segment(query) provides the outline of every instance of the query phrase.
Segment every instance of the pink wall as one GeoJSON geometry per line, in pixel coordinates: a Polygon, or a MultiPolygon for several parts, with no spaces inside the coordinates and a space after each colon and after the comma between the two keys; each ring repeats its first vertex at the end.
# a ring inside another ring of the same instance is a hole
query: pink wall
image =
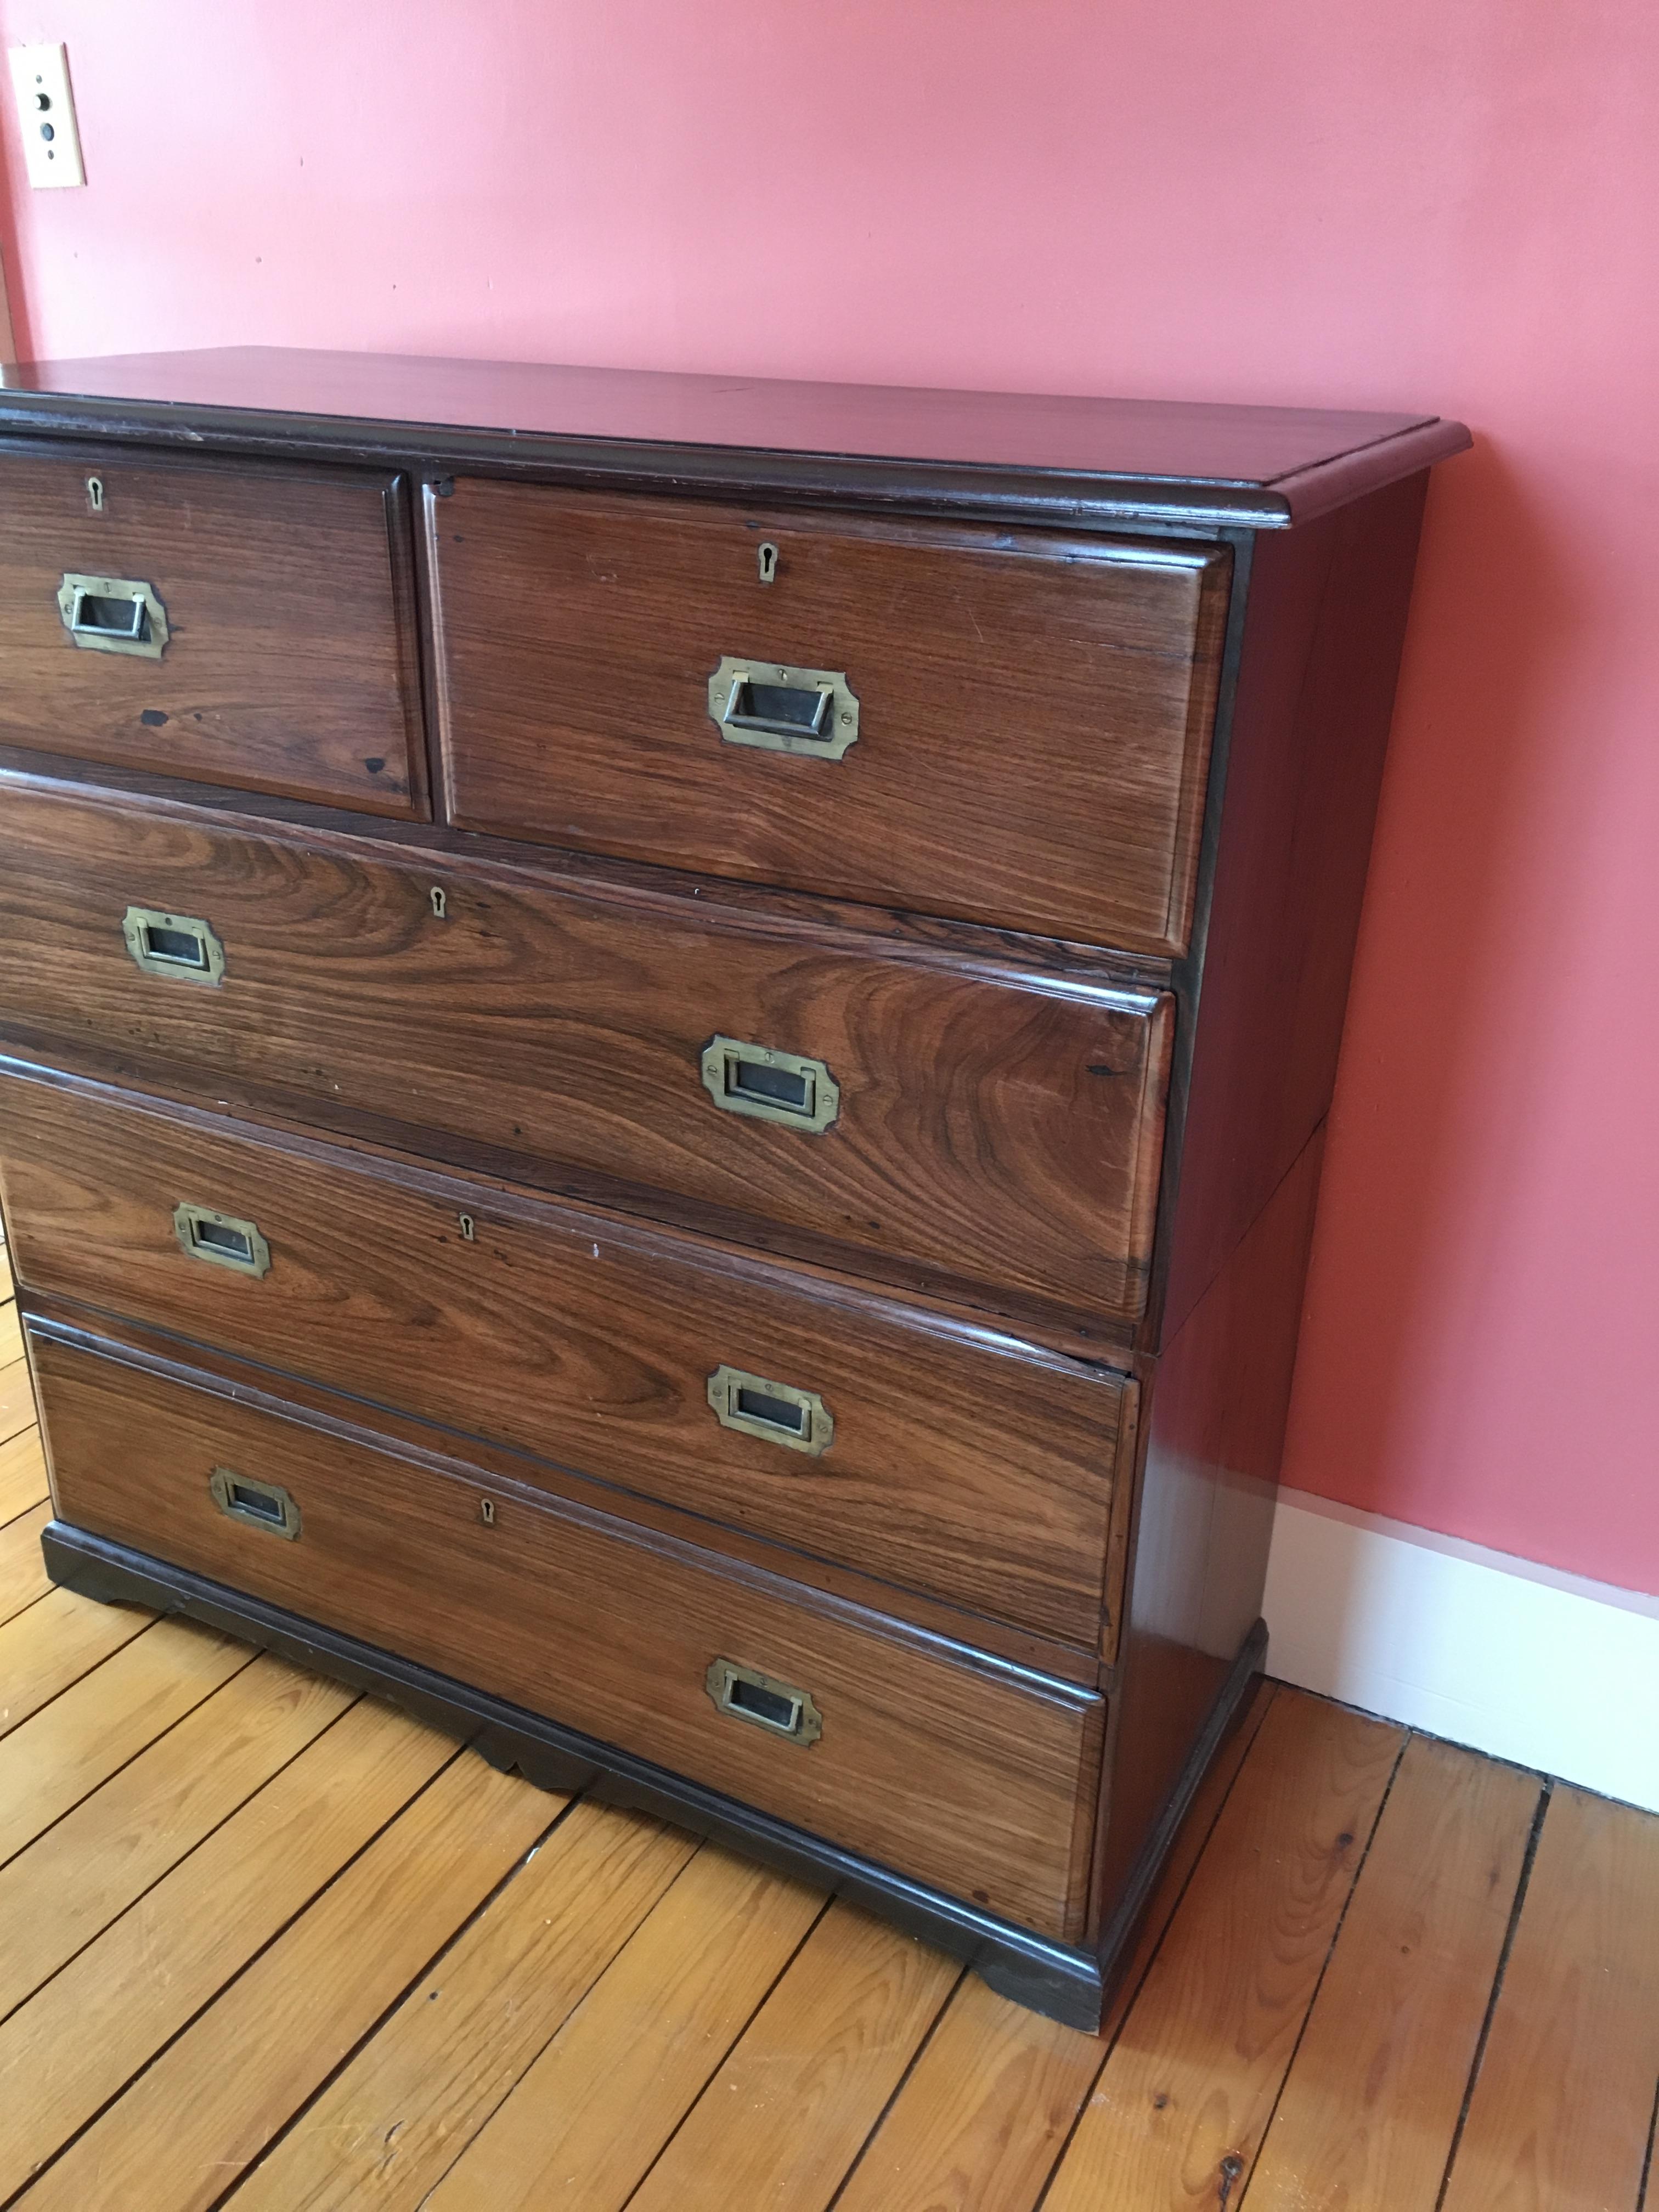
{"type": "Polygon", "coordinates": [[[25,349],[59,355],[255,341],[1053,390],[1437,410],[1470,420],[1481,443],[1435,484],[1336,1109],[1292,1429],[1290,1480],[1348,1502],[1635,1588],[1659,1588],[1656,1418],[1659,729],[1651,533],[1659,413],[1658,137],[1651,122],[1659,21],[1650,0],[1259,0],[823,1],[810,11],[769,0],[399,0],[346,10],[321,0],[176,0],[159,9],[84,0],[0,0],[5,38],[68,40],[91,181],[86,191],[28,195],[9,129],[13,288],[25,349]]]}

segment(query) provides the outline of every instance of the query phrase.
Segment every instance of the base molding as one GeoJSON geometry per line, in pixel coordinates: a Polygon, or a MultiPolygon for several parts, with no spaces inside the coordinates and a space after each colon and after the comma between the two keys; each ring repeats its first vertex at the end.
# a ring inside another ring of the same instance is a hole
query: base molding
{"type": "Polygon", "coordinates": [[[1659,1601],[1296,1492],[1282,1492],[1278,1503],[1265,1605],[1273,1623],[1274,1674],[1299,1686],[1648,1810],[1659,1811],[1659,1734],[1650,1723],[1659,1707],[1659,1601]]]}
{"type": "Polygon", "coordinates": [[[55,1520],[41,1534],[46,1565],[54,1582],[100,1602],[127,1602],[191,1618],[387,1701],[476,1748],[493,1765],[546,1789],[582,1793],[659,1817],[859,1905],[969,1964],[993,1988],[1015,2002],[1091,2033],[1098,2028],[1104,2000],[1138,1931],[1157,1872],[1204,1771],[1261,1668],[1267,1637],[1259,1622],[1245,1646],[1141,1860],[1099,1954],[1051,1942],[648,1762],[366,1643],[96,1534],[55,1520]]]}

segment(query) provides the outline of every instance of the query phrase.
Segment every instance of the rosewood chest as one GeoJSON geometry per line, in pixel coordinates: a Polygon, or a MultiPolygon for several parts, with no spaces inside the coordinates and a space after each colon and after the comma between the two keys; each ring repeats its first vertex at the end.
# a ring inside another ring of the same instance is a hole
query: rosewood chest
{"type": "Polygon", "coordinates": [[[0,1181],[52,1474],[52,1573],[93,1596],[182,1610],[401,1701],[538,1780],[641,1804],[884,1910],[1029,2004],[1091,2025],[1166,1844],[1265,1651],[1259,1611],[1319,1166],[1428,469],[1468,441],[1438,419],[760,384],[728,380],[236,350],[8,371],[0,422],[0,1181]]]}

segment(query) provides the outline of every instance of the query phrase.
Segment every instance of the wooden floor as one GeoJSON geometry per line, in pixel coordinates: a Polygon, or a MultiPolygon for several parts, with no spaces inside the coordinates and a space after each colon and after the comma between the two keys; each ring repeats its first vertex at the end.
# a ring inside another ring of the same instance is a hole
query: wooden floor
{"type": "Polygon", "coordinates": [[[390,1710],[201,1630],[52,1590],[40,1568],[45,1483],[13,1307],[0,1312],[0,2203],[64,2212],[432,2207],[432,2212],[633,2211],[1087,2212],[1638,2212],[1649,2186],[1659,2071],[1659,1820],[1285,1689],[1265,1684],[1182,1838],[1123,1995],[1098,2039],[1021,2014],[945,1958],[851,1910],[639,1816],[541,1794],[390,1710]]]}

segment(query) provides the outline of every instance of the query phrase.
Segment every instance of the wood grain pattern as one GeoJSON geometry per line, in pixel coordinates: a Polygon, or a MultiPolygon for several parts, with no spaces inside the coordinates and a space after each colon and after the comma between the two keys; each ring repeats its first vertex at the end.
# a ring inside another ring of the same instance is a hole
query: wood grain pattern
{"type": "Polygon", "coordinates": [[[9,1366],[22,1357],[23,1348],[21,1328],[15,1304],[9,1303],[0,1308],[0,1370],[9,1366]]]}
{"type": "Polygon", "coordinates": [[[138,1607],[107,1606],[52,1588],[33,1605],[0,1626],[0,1739],[150,1626],[155,1616],[138,1607]]]}
{"type": "Polygon", "coordinates": [[[17,1517],[48,1497],[48,1481],[44,1452],[37,1429],[30,1426],[0,1445],[0,1526],[17,1517]]]}
{"type": "Polygon", "coordinates": [[[554,889],[532,872],[457,860],[424,869],[358,840],[313,850],[292,836],[246,833],[175,808],[104,801],[0,778],[8,866],[0,885],[0,1006],[14,1030],[137,1056],[214,1084],[253,1078],[279,1086],[313,1119],[354,1108],[408,1124],[405,1143],[430,1157],[441,1135],[511,1151],[537,1183],[599,1176],[653,1213],[712,1207],[727,1225],[764,1221],[812,1254],[833,1248],[865,1272],[917,1270],[1097,1312],[1137,1312],[1143,1297],[1158,1166],[1170,1000],[1079,985],[1066,990],[958,964],[886,957],[702,918],[693,898],[607,902],[554,889]],[[716,1034],[821,1060],[841,1088],[838,1118],[819,1136],[719,1109],[702,1084],[701,1054],[716,1034]],[[128,904],[206,918],[227,947],[219,988],[140,973],[126,953],[119,923],[128,904]]]}
{"type": "MultiPolygon", "coordinates": [[[[424,1463],[430,1455],[463,1451],[466,1467],[516,1489],[522,1485],[701,1550],[712,1547],[738,1568],[755,1568],[885,1617],[893,1617],[951,1642],[967,1641],[985,1653],[1091,1692],[1101,1686],[1098,1653],[946,1603],[803,1551],[784,1549],[727,1522],[714,1537],[702,1518],[635,1491],[620,1497],[616,1486],[587,1478],[570,1468],[475,1437],[459,1439],[398,1408],[349,1408],[352,1420],[372,1423],[374,1438],[424,1463]]],[[[204,1344],[185,1346],[161,1330],[61,1299],[37,1297],[31,1301],[30,1326],[39,1332],[129,1356],[161,1373],[173,1373],[182,1356],[191,1373],[229,1387],[279,1393],[282,1402],[326,1429],[342,1415],[341,1394],[294,1376],[276,1376],[204,1344]]],[[[117,1602],[146,1604],[146,1597],[133,1594],[117,1602]]]]}
{"type": "Polygon", "coordinates": [[[453,1468],[442,1472],[228,1398],[37,1338],[64,1517],[414,1658],[670,1767],[1046,1933],[1070,1937],[1084,1902],[1073,1862],[1091,1825],[1102,1708],[1099,1698],[1042,1678],[989,1667],[884,1620],[729,1567],[720,1559],[453,1468]],[[719,1655],[806,1690],[823,1715],[823,1739],[805,1748],[718,1711],[704,1686],[707,1667],[719,1655]],[[209,1472],[221,1464],[289,1489],[304,1517],[301,1539],[290,1543],[220,1513],[208,1493],[209,1472]]]}
{"type": "Polygon", "coordinates": [[[327,470],[130,458],[103,448],[12,449],[0,456],[0,646],[9,676],[0,705],[0,735],[21,747],[400,815],[424,811],[423,764],[406,506],[396,477],[327,470]],[[147,581],[165,606],[171,636],[160,659],[76,648],[63,627],[57,595],[65,572],[147,581]],[[93,511],[86,486],[90,474],[104,487],[101,510],[93,511]]]}
{"type": "Polygon", "coordinates": [[[970,1974],[959,1986],[898,2098],[870,2140],[836,2203],[836,2212],[1030,2212],[1131,2007],[1274,1696],[1274,1685],[1263,1680],[1205,1779],[1167,1860],[1135,1947],[1096,2036],[1086,2036],[1013,2005],[970,1974]]]}
{"type": "Polygon", "coordinates": [[[542,2047],[597,1978],[697,1847],[692,1838],[636,1815],[586,1803],[576,1808],[514,1881],[410,1992],[364,2051],[345,2069],[229,2200],[241,2212],[416,2212],[542,2047]]]}
{"type": "Polygon", "coordinates": [[[696,1855],[427,2201],[428,2212],[621,2212],[636,2186],[807,1935],[823,1907],[818,1894],[706,1845],[696,1855]]]}
{"type": "Polygon", "coordinates": [[[43,1504],[18,1516],[0,1530],[0,1623],[7,1620],[42,1597],[50,1587],[40,1557],[40,1535],[51,1516],[50,1506],[43,1504]]]}
{"type": "Polygon", "coordinates": [[[0,1866],[49,1826],[250,1662],[247,1650],[192,1623],[162,1622],[153,1635],[132,1641],[93,1675],[78,1682],[0,1743],[0,1866]]]}
{"type": "Polygon", "coordinates": [[[1539,1778],[1425,1738],[1408,1743],[1249,2185],[1249,2212],[1434,2212],[1504,1940],[1539,1796],[1539,1778]]]}
{"type": "Polygon", "coordinates": [[[1123,1406],[1135,1385],[1102,1369],[943,1326],[779,1270],[721,1261],[699,1244],[489,1188],[426,1176],[179,1111],[155,1111],[117,1092],[0,1077],[0,1167],[18,1260],[33,1289],[97,1304],[465,1431],[478,1432],[790,1546],[1088,1646],[1098,1638],[1106,1581],[1123,1406]],[[836,1421],[833,1443],[817,1458],[721,1426],[708,1403],[707,1380],[722,1363],[818,1393],[836,1421]],[[258,1224],[271,1251],[270,1273],[256,1279],[185,1255],[172,1219],[181,1197],[258,1224]]]}
{"type": "MultiPolygon", "coordinates": [[[[358,1703],[0,2027],[0,2072],[9,2093],[0,2113],[0,2190],[15,2191],[179,2029],[453,1755],[453,1746],[384,1707],[358,1703]]],[[[349,1694],[331,1692],[343,1708],[349,1694]]]]}
{"type": "Polygon", "coordinates": [[[29,2212],[86,2212],[93,2205],[143,2205],[146,2212],[210,2212],[239,2169],[248,2165],[513,1869],[557,1816],[561,1800],[488,1771],[463,1752],[420,1794],[273,1945],[79,2138],[24,2199],[29,2212]],[[222,2063],[227,2049],[238,2053],[234,2068],[222,2063]]]}
{"type": "Polygon", "coordinates": [[[450,817],[464,827],[1158,953],[1179,953],[1187,941],[1231,556],[1215,546],[1054,537],[589,495],[464,477],[425,507],[436,602],[437,693],[450,817]],[[858,738],[841,760],[809,759],[726,744],[709,714],[708,679],[724,656],[843,672],[859,705],[858,738]],[[759,580],[757,546],[778,549],[772,580],[759,580]]]}
{"type": "Polygon", "coordinates": [[[0,1302],[9,1298],[13,1295],[13,1279],[9,1250],[3,1240],[3,1231],[0,1229],[0,1302]]]}
{"type": "Polygon", "coordinates": [[[787,2205],[792,2212],[821,2212],[960,1977],[958,1964],[838,1902],[824,1915],[732,2054],[630,2200],[630,2212],[730,2212],[733,2206],[787,2205]]]}
{"type": "Polygon", "coordinates": [[[1199,2204],[1224,2208],[1242,2195],[1405,1736],[1402,1729],[1325,1707],[1282,1688],[1263,1721],[1252,1755],[1220,1815],[1176,1923],[1154,1960],[1125,2033],[1109,2059],[1043,2205],[1050,2212],[1188,2212],[1199,2204]]]}
{"type": "Polygon", "coordinates": [[[1638,2205],[1659,2082],[1659,1821],[1636,1810],[1558,1785],[1546,1814],[1528,1886],[1444,2199],[1444,2212],[1587,2212],[1638,2205]]]}
{"type": "MultiPolygon", "coordinates": [[[[110,1924],[338,1717],[344,1700],[334,1687],[269,1657],[253,1657],[240,1647],[223,1647],[239,1672],[70,1811],[0,1872],[0,2015],[12,2009],[110,1924]]],[[[127,1650],[141,1651],[153,1641],[173,1654],[178,1646],[162,1642],[184,1625],[165,1622],[127,1650]]],[[[76,1685],[97,1697],[117,1658],[76,1685]]],[[[194,1686],[193,1678],[175,1657],[181,1693],[194,1686]]]]}

